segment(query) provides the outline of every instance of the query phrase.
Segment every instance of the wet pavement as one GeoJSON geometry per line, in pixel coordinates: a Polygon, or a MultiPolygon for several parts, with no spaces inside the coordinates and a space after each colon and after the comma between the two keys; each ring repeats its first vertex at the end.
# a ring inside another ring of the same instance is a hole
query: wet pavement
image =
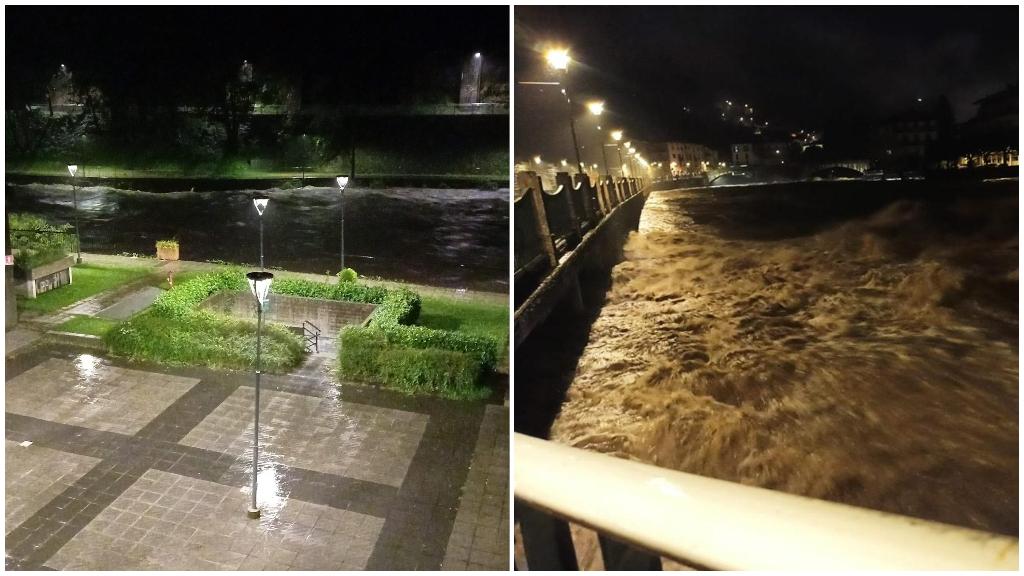
{"type": "Polygon", "coordinates": [[[6,419],[6,569],[144,570],[149,569],[438,569],[442,567],[507,570],[508,490],[508,408],[403,395],[370,387],[333,384],[327,370],[307,370],[291,376],[264,376],[261,395],[261,444],[257,496],[262,518],[252,521],[245,516],[250,496],[253,375],[127,363],[48,342],[7,358],[6,419]]]}

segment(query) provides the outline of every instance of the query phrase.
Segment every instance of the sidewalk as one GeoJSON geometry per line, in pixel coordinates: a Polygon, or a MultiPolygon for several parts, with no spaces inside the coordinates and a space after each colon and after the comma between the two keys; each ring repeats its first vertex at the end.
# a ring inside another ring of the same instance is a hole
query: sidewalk
{"type": "MultiPolygon", "coordinates": [[[[123,317],[152,303],[156,284],[166,273],[221,269],[223,265],[185,261],[172,262],[83,253],[83,262],[103,266],[150,266],[157,274],[95,295],[49,315],[23,322],[7,333],[6,384],[6,569],[129,570],[167,569],[390,570],[458,568],[508,570],[508,407],[410,396],[354,383],[338,383],[332,371],[337,348],[328,341],[291,375],[263,376],[258,499],[264,515],[256,521],[245,516],[251,486],[253,375],[135,363],[39,336],[74,314],[123,317]]],[[[416,286],[418,291],[496,300],[503,296],[416,286]]],[[[324,281],[321,275],[274,271],[282,276],[324,281]]]]}

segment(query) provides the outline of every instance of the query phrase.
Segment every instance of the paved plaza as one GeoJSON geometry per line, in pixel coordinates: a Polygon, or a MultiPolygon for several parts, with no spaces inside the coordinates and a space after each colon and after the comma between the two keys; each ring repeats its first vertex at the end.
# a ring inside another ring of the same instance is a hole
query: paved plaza
{"type": "Polygon", "coordinates": [[[240,569],[244,570],[467,569],[508,569],[508,409],[503,406],[406,396],[367,386],[334,384],[325,370],[304,370],[289,376],[264,375],[261,396],[261,443],[257,497],[263,515],[257,521],[246,517],[251,485],[253,378],[251,374],[133,364],[57,344],[38,342],[6,358],[6,568],[13,569],[109,570],[240,569]]]}

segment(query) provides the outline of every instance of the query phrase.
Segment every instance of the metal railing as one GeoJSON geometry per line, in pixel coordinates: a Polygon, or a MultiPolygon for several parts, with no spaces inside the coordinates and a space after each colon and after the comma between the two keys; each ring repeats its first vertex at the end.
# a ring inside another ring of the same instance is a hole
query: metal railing
{"type": "Polygon", "coordinates": [[[302,326],[306,352],[316,351],[318,354],[319,350],[319,337],[321,333],[321,329],[314,324],[307,320],[303,320],[302,326]]]}
{"type": "Polygon", "coordinates": [[[1019,539],[703,477],[564,446],[515,433],[514,485],[516,508],[526,566],[516,567],[538,570],[576,570],[577,564],[568,521],[597,531],[606,569],[660,569],[663,557],[697,568],[738,570],[1017,570],[1019,539]]]}
{"type": "Polygon", "coordinates": [[[576,247],[586,233],[596,227],[602,219],[619,205],[644,190],[645,180],[638,178],[602,178],[595,186],[586,174],[578,174],[574,178],[564,171],[556,174],[556,190],[547,192],[536,172],[519,172],[516,177],[520,193],[514,202],[515,219],[514,260],[516,277],[543,267],[555,268],[559,258],[576,247]]]}

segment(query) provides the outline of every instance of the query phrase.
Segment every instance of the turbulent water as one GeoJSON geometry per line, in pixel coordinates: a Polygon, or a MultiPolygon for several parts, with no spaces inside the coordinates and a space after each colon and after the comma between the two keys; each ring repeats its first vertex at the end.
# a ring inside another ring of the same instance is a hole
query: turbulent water
{"type": "Polygon", "coordinates": [[[689,472],[795,493],[1009,534],[1018,534],[1018,243],[1016,182],[955,187],[932,195],[924,183],[909,191],[894,184],[811,184],[654,193],[645,208],[639,232],[628,238],[624,261],[615,267],[607,300],[594,325],[550,437],[564,443],[689,472]]]}
{"type": "MultiPolygon", "coordinates": [[[[346,265],[365,275],[457,288],[508,292],[508,237],[509,189],[496,190],[401,188],[375,189],[355,187],[345,191],[345,235],[346,265]]],[[[251,203],[252,190],[150,193],[95,186],[78,189],[83,250],[104,253],[126,252],[153,255],[155,240],[175,238],[181,242],[181,258],[193,260],[220,260],[251,264],[259,261],[258,217],[251,203]]],[[[274,189],[264,191],[272,198],[264,217],[265,256],[268,266],[313,273],[336,272],[339,266],[340,240],[340,195],[337,189],[309,187],[288,190],[274,189]]],[[[73,222],[72,188],[64,184],[7,184],[5,198],[8,211],[37,213],[55,222],[73,222]]]]}

